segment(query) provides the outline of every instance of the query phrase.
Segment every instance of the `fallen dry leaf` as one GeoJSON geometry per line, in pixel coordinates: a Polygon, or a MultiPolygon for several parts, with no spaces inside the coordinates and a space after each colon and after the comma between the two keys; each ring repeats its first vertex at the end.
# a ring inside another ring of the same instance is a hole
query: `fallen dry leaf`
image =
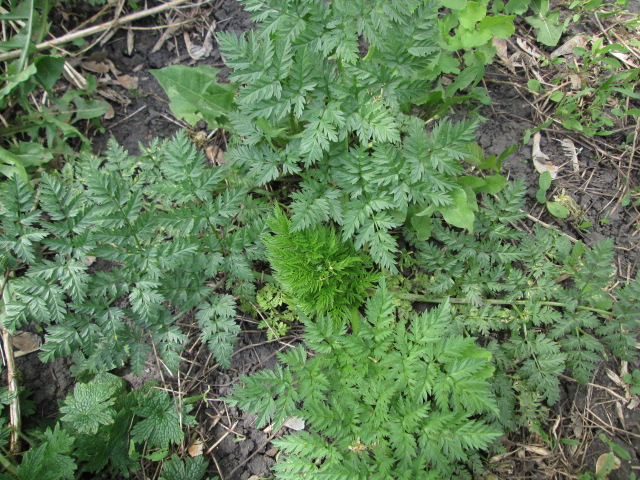
{"type": "Polygon", "coordinates": [[[579,169],[578,150],[572,140],[568,138],[566,138],[560,141],[561,146],[565,154],[565,156],[569,158],[572,166],[572,168],[575,173],[579,173],[579,169]]]}
{"type": "Polygon", "coordinates": [[[207,57],[213,52],[213,34],[217,25],[214,21],[209,27],[202,45],[193,44],[188,33],[184,32],[183,36],[189,56],[194,60],[199,60],[207,57]]]}
{"type": "Polygon", "coordinates": [[[297,431],[302,430],[305,428],[305,422],[303,419],[296,417],[290,417],[284,422],[284,426],[297,431]]]}
{"type": "Polygon", "coordinates": [[[122,105],[127,105],[131,104],[131,100],[123,95],[119,94],[115,90],[108,88],[98,88],[95,92],[107,99],[115,102],[122,105]]]}
{"type": "Polygon", "coordinates": [[[189,447],[188,446],[187,453],[192,457],[194,457],[203,455],[204,445],[203,441],[198,438],[193,441],[189,447]]]}
{"type": "Polygon", "coordinates": [[[508,40],[496,37],[493,37],[492,42],[494,47],[496,48],[497,54],[504,66],[508,68],[512,73],[516,73],[515,67],[511,59],[508,55],[507,50],[507,41],[508,40]]]}
{"type": "Polygon", "coordinates": [[[531,453],[535,455],[544,456],[551,456],[552,452],[546,448],[532,445],[524,445],[524,449],[531,453]]]}
{"type": "Polygon", "coordinates": [[[516,40],[517,45],[534,60],[537,62],[538,61],[545,57],[541,52],[534,47],[529,45],[523,38],[518,37],[516,40]]]}
{"type": "Polygon", "coordinates": [[[580,47],[585,48],[587,45],[590,39],[584,35],[577,35],[571,39],[566,42],[555,50],[550,54],[550,58],[553,59],[559,56],[572,55],[574,47],[580,47]]]}
{"type": "Polygon", "coordinates": [[[116,79],[119,84],[125,88],[129,90],[134,90],[138,88],[139,81],[137,77],[133,77],[129,75],[120,75],[122,76],[117,76],[116,79]]]}
{"type": "Polygon", "coordinates": [[[207,157],[212,164],[216,165],[220,165],[226,162],[225,161],[223,154],[224,153],[221,148],[215,145],[213,145],[206,148],[205,152],[207,157]]]}
{"type": "Polygon", "coordinates": [[[16,331],[11,338],[12,346],[17,350],[15,354],[16,357],[22,356],[34,352],[38,350],[42,344],[41,338],[36,334],[30,332],[16,331]]]}
{"type": "Polygon", "coordinates": [[[81,67],[86,70],[93,73],[98,73],[103,74],[108,73],[110,68],[108,64],[103,62],[89,61],[84,61],[80,63],[81,67]]]}
{"type": "Polygon", "coordinates": [[[132,55],[135,47],[135,41],[134,30],[130,28],[127,31],[126,44],[127,42],[127,55],[130,56],[132,55]]]}
{"type": "Polygon", "coordinates": [[[581,90],[582,86],[582,80],[580,76],[576,74],[570,74],[568,78],[569,78],[571,85],[571,89],[574,90],[581,90]]]}
{"type": "Polygon", "coordinates": [[[623,388],[627,385],[626,384],[617,374],[610,369],[606,368],[606,375],[618,386],[623,388]]]}
{"type": "Polygon", "coordinates": [[[103,118],[106,120],[110,120],[114,118],[115,116],[115,111],[112,105],[108,102],[107,101],[108,107],[107,111],[104,115],[103,118]]]}
{"type": "Polygon", "coordinates": [[[550,173],[552,179],[555,179],[560,168],[549,161],[549,157],[541,151],[540,146],[540,139],[541,137],[539,131],[533,135],[532,159],[535,168],[540,174],[546,171],[550,173]]]}

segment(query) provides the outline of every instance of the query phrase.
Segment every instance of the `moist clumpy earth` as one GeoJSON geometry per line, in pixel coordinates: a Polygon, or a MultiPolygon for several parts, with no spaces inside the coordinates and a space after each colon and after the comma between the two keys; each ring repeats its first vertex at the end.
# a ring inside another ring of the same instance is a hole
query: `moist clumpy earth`
{"type": "MultiPolygon", "coordinates": [[[[484,120],[479,127],[477,141],[487,155],[501,153],[513,145],[519,146],[504,162],[503,173],[511,179],[524,178],[528,191],[527,211],[530,215],[529,229],[540,222],[557,226],[568,235],[589,245],[608,237],[613,238],[616,249],[615,261],[621,279],[633,278],[638,266],[638,211],[632,206],[621,206],[618,194],[626,165],[603,160],[587,145],[572,137],[579,151],[577,167],[571,164],[560,142],[569,135],[558,131],[542,131],[540,148],[557,165],[563,165],[547,197],[563,192],[573,198],[583,214],[582,221],[592,223],[588,228],[580,228],[576,221],[554,219],[535,198],[538,175],[531,162],[532,146],[521,144],[525,131],[539,125],[526,95],[509,84],[519,80],[496,66],[488,68],[486,82],[493,104],[480,110],[484,120]]],[[[255,428],[255,418],[223,403],[220,398],[229,395],[240,376],[275,365],[277,352],[290,347],[298,338],[295,334],[277,341],[268,341],[251,318],[241,320],[243,332],[237,344],[230,369],[224,370],[216,365],[205,345],[199,344],[193,327],[190,337],[194,339],[184,352],[180,373],[170,378],[157,362],[150,361],[143,380],[128,374],[124,376],[134,388],[147,379],[157,379],[177,388],[186,396],[204,395],[194,412],[200,423],[188,432],[184,450],[197,441],[202,441],[210,475],[225,480],[255,480],[270,477],[279,452],[270,440],[285,433],[255,428]]],[[[506,451],[512,453],[495,457],[488,465],[501,478],[523,478],[534,479],[569,478],[583,467],[592,471],[598,456],[611,450],[594,432],[604,433],[633,457],[608,477],[612,480],[628,479],[640,456],[640,407],[632,409],[624,401],[624,391],[615,378],[620,366],[611,362],[602,362],[592,385],[582,386],[567,380],[563,385],[563,398],[551,409],[550,422],[544,429],[552,429],[559,439],[564,436],[584,440],[583,445],[564,445],[559,452],[548,449],[543,438],[531,436],[529,432],[515,433],[505,440],[506,451]],[[555,476],[557,471],[566,471],[568,476],[555,476]]],[[[139,83],[135,92],[119,91],[129,102],[114,103],[115,118],[103,122],[104,133],[93,138],[95,153],[102,153],[111,137],[133,154],[153,138],[167,138],[184,126],[172,117],[166,96],[149,71],[176,64],[193,65],[202,63],[225,70],[221,56],[215,45],[211,55],[197,62],[186,54],[181,32],[170,38],[159,51],[151,52],[163,30],[143,30],[135,34],[135,46],[130,55],[126,51],[126,32],[120,31],[102,48],[90,54],[97,59],[109,59],[122,74],[138,77],[139,83]]],[[[38,418],[51,418],[56,412],[56,403],[72,390],[74,380],[69,373],[69,363],[61,360],[48,364],[42,364],[34,353],[17,359],[17,367],[23,374],[23,384],[32,392],[38,418]]],[[[231,0],[201,7],[194,27],[216,23],[216,31],[243,31],[251,28],[251,22],[239,3],[231,0]]],[[[632,170],[631,186],[640,184],[637,168],[632,170]]],[[[637,363],[628,365],[629,372],[640,367],[637,363]]],[[[153,20],[147,20],[146,26],[154,26],[153,20]]]]}

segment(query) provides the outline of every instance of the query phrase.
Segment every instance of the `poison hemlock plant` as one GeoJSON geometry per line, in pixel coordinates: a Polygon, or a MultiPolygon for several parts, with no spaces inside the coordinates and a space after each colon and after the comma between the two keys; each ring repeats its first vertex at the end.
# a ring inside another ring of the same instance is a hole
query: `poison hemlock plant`
{"type": "Polygon", "coordinates": [[[450,334],[451,308],[446,303],[420,315],[414,313],[407,318],[397,317],[393,297],[382,282],[376,292],[366,303],[366,313],[357,332],[347,333],[347,326],[330,315],[320,315],[314,320],[305,320],[304,341],[311,355],[301,346],[279,355],[282,366],[242,378],[243,386],[236,389],[227,402],[258,415],[257,426],[262,427],[272,421],[278,429],[290,415],[304,419],[309,430],[288,435],[273,442],[284,453],[274,469],[278,479],[298,479],[304,476],[349,479],[367,479],[454,478],[459,475],[468,475],[467,466],[480,469],[478,451],[486,448],[501,432],[486,420],[488,415],[496,415],[498,411],[489,381],[493,372],[490,353],[476,345],[474,339],[450,334]]]}
{"type": "Polygon", "coordinates": [[[357,252],[353,246],[340,238],[332,228],[324,226],[318,226],[299,231],[292,231],[292,223],[281,210],[277,209],[274,215],[268,223],[274,234],[263,237],[267,257],[274,272],[274,276],[289,300],[290,305],[308,316],[321,312],[344,316],[362,304],[367,295],[367,289],[371,287],[377,276],[372,271],[372,262],[369,256],[361,252],[357,252]]]}
{"type": "MultiPolygon", "coordinates": [[[[73,392],[64,401],[60,410],[60,419],[56,424],[41,431],[31,432],[27,437],[31,446],[22,456],[18,464],[3,456],[2,463],[8,473],[0,478],[24,480],[36,478],[44,480],[75,479],[80,471],[92,474],[109,473],[112,477],[129,478],[132,473],[140,468],[140,458],[161,460],[168,456],[168,448],[183,441],[184,437],[182,426],[194,425],[195,419],[184,411],[180,412],[170,395],[149,383],[136,392],[126,392],[124,379],[108,373],[101,373],[90,381],[77,383],[73,392]]],[[[191,480],[198,480],[204,476],[207,464],[203,459],[189,459],[184,462],[175,456],[164,465],[163,476],[166,480],[181,480],[187,478],[180,472],[188,472],[191,480]]]]}
{"type": "Polygon", "coordinates": [[[253,299],[255,288],[252,261],[263,257],[258,241],[265,229],[264,201],[250,197],[246,189],[231,185],[222,167],[206,167],[204,156],[181,134],[169,142],[153,142],[142,157],[132,157],[112,143],[105,158],[84,157],[57,176],[45,174],[36,188],[15,176],[3,184],[0,231],[2,276],[7,280],[0,317],[3,326],[11,331],[31,321],[46,326],[47,333],[40,357],[45,361],[74,354],[76,372],[98,372],[112,369],[130,361],[133,371],[140,374],[153,344],[169,368],[176,370],[185,336],[174,321],[194,310],[203,338],[222,365],[227,366],[239,326],[235,323],[236,297],[253,299]]]}
{"type": "Polygon", "coordinates": [[[226,114],[234,136],[224,159],[250,189],[274,188],[282,192],[291,215],[291,233],[326,224],[335,224],[342,239],[369,253],[378,265],[396,273],[396,256],[399,252],[395,232],[410,222],[411,213],[431,208],[430,213],[448,211],[447,220],[460,227],[472,226],[469,193],[456,179],[465,172],[460,162],[470,156],[468,145],[473,141],[476,122],[468,119],[455,124],[447,120],[436,123],[428,134],[423,120],[409,115],[413,106],[433,88],[427,74],[438,65],[440,50],[436,25],[437,4],[420,0],[385,2],[262,1],[248,0],[245,5],[259,24],[256,30],[240,36],[222,32],[217,35],[228,66],[234,69],[229,78],[240,86],[235,99],[236,107],[226,114]]]}
{"type": "Polygon", "coordinates": [[[398,293],[401,298],[414,301],[439,302],[448,297],[455,307],[453,330],[485,338],[494,338],[487,344],[497,368],[494,385],[500,392],[501,420],[507,429],[515,423],[524,423],[539,415],[542,402],[554,405],[560,397],[560,375],[565,373],[582,383],[588,382],[598,363],[610,352],[619,358],[629,360],[635,357],[635,334],[640,326],[640,279],[613,290],[612,242],[607,240],[588,249],[580,242],[574,245],[554,229],[537,229],[533,237],[513,228],[509,223],[523,218],[521,211],[525,190],[522,182],[515,182],[495,198],[486,198],[476,217],[475,235],[453,230],[441,222],[434,222],[431,239],[421,242],[410,231],[406,234],[417,251],[416,264],[421,269],[412,280],[400,279],[401,288],[420,293],[398,293]]]}

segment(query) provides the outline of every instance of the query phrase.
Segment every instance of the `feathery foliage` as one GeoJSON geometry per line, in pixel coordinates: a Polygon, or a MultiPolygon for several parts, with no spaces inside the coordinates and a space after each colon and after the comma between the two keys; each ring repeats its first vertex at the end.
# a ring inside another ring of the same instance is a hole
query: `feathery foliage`
{"type": "Polygon", "coordinates": [[[476,345],[474,339],[450,334],[451,307],[446,303],[422,314],[413,314],[406,318],[397,316],[394,300],[382,281],[375,294],[366,301],[366,314],[357,333],[348,334],[344,325],[338,326],[331,315],[320,315],[316,321],[305,320],[304,341],[312,356],[300,346],[278,355],[283,365],[242,378],[243,386],[236,389],[227,402],[256,414],[258,428],[272,421],[278,429],[289,416],[305,419],[309,430],[287,435],[273,443],[285,453],[274,469],[278,479],[292,479],[304,476],[343,479],[390,478],[453,478],[466,472],[465,464],[477,461],[477,451],[486,448],[501,432],[485,420],[488,414],[497,415],[498,410],[489,382],[492,376],[491,354],[476,345]]]}
{"type": "Polygon", "coordinates": [[[274,234],[263,237],[267,257],[274,272],[274,276],[279,283],[290,304],[305,314],[332,313],[338,316],[346,315],[351,309],[356,308],[365,300],[367,288],[371,287],[377,276],[371,272],[372,263],[370,257],[361,252],[356,252],[353,246],[339,238],[333,229],[323,226],[318,226],[300,231],[292,231],[292,223],[278,207],[268,223],[274,234]]]}
{"type": "Polygon", "coordinates": [[[235,108],[227,112],[231,131],[236,134],[225,158],[249,189],[294,180],[287,199],[293,233],[331,223],[339,226],[341,238],[368,252],[375,262],[385,269],[397,272],[396,257],[399,249],[395,232],[408,223],[410,210],[439,212],[454,225],[472,229],[473,212],[469,210],[467,196],[476,194],[456,181],[464,171],[460,161],[470,156],[468,145],[473,141],[476,122],[468,119],[455,124],[443,119],[427,133],[424,121],[410,115],[411,107],[432,88],[427,73],[436,67],[441,51],[437,26],[437,4],[427,0],[373,1],[345,2],[253,0],[244,3],[258,25],[257,29],[242,35],[222,32],[218,34],[221,50],[232,72],[229,78],[239,85],[235,108]]]}
{"type": "Polygon", "coordinates": [[[494,356],[498,380],[503,376],[512,387],[502,392],[506,397],[500,418],[507,427],[512,422],[523,422],[537,414],[543,400],[551,405],[558,401],[560,393],[560,374],[567,374],[581,383],[587,383],[599,362],[610,352],[622,360],[635,357],[635,333],[639,328],[640,307],[637,301],[640,278],[621,289],[612,289],[615,273],[612,264],[612,241],[606,240],[588,249],[580,242],[574,245],[556,230],[539,228],[530,236],[512,227],[510,223],[523,217],[524,184],[520,181],[512,184],[494,198],[486,198],[476,217],[475,235],[454,230],[440,222],[434,222],[431,240],[419,240],[410,231],[406,234],[417,251],[416,265],[421,271],[413,281],[400,280],[404,288],[420,293],[416,295],[399,293],[404,299],[434,301],[444,297],[454,297],[455,311],[452,328],[457,331],[492,339],[487,346],[494,356]],[[519,400],[521,409],[519,420],[512,406],[519,400]]]}
{"type": "Polygon", "coordinates": [[[153,343],[169,368],[176,370],[185,336],[174,322],[194,310],[203,338],[222,365],[228,365],[233,343],[239,328],[235,321],[236,305],[233,295],[252,300],[255,290],[252,261],[263,257],[258,241],[265,229],[264,203],[250,198],[244,188],[227,184],[231,177],[218,168],[205,166],[205,156],[191,144],[183,133],[164,143],[154,141],[141,157],[132,157],[112,143],[104,158],[84,158],[55,176],[44,174],[36,190],[16,176],[3,184],[0,227],[0,264],[3,276],[7,278],[9,295],[0,318],[2,325],[12,331],[31,321],[46,325],[47,333],[41,356],[44,361],[74,354],[77,371],[97,372],[113,369],[130,361],[134,372],[141,372],[153,343]]]}

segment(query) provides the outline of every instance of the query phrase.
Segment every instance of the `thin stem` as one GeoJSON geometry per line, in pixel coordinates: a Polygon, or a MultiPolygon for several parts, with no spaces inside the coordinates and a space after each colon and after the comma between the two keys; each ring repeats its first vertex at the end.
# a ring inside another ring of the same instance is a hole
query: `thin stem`
{"type": "MultiPolygon", "coordinates": [[[[18,72],[21,72],[25,69],[27,60],[29,54],[32,32],[33,34],[33,27],[34,17],[35,11],[34,0],[29,0],[29,14],[26,25],[27,29],[26,34],[25,45],[22,51],[20,56],[19,63],[18,72]]],[[[45,22],[46,18],[41,21],[45,22]]]]}
{"type": "MultiPolygon", "coordinates": [[[[20,452],[20,441],[21,419],[20,405],[18,393],[18,385],[12,341],[12,336],[8,329],[2,327],[0,331],[2,338],[2,345],[6,362],[7,372],[8,392],[13,395],[9,408],[10,432],[10,443],[9,452],[12,456],[20,452]]],[[[4,309],[7,300],[8,294],[6,287],[11,272],[8,269],[1,281],[0,290],[2,294],[0,306],[4,309]]]]}
{"type": "MultiPolygon", "coordinates": [[[[398,293],[397,295],[400,299],[404,300],[429,303],[443,303],[447,300],[452,304],[470,304],[471,302],[465,299],[459,298],[440,298],[430,297],[426,295],[407,293],[398,293]]],[[[493,299],[483,299],[481,303],[493,305],[525,306],[531,303],[525,300],[518,300],[512,301],[493,299]]],[[[579,310],[588,311],[602,315],[608,316],[612,313],[606,310],[580,305],[576,307],[579,310]]],[[[569,308],[568,304],[562,302],[544,301],[538,301],[537,305],[551,306],[565,308],[569,308]]]]}
{"type": "MultiPolygon", "coordinates": [[[[157,14],[186,2],[188,0],[173,0],[153,8],[133,13],[133,14],[76,32],[69,33],[53,40],[40,43],[35,46],[36,51],[39,51],[69,42],[81,38],[113,28],[117,28],[125,24],[130,23],[136,20],[157,14]]],[[[4,61],[18,57],[22,54],[23,49],[17,49],[1,54],[0,55],[0,61],[4,61]]]]}
{"type": "Polygon", "coordinates": [[[2,465],[6,470],[12,474],[12,475],[17,476],[17,471],[15,466],[6,458],[0,452],[0,465],[2,465]]]}

